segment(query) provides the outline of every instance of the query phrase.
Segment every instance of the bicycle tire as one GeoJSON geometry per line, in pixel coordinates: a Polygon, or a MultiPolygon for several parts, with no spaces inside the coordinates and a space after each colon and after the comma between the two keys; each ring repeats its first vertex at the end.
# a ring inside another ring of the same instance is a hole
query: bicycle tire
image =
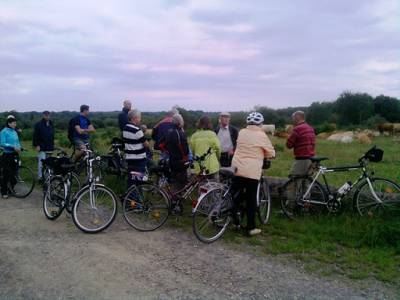
{"type": "Polygon", "coordinates": [[[35,179],[34,174],[30,168],[25,166],[19,166],[15,177],[16,183],[14,186],[10,187],[11,193],[14,197],[19,198],[25,198],[31,194],[34,188],[35,184],[35,179]]]}
{"type": "Polygon", "coordinates": [[[47,219],[52,220],[56,220],[62,213],[65,206],[65,200],[67,195],[66,186],[65,182],[62,176],[58,175],[51,178],[46,191],[43,198],[43,210],[45,215],[47,219]]]}
{"type": "Polygon", "coordinates": [[[223,236],[231,221],[231,217],[232,201],[230,193],[228,193],[224,196],[227,188],[219,187],[211,190],[201,195],[193,212],[192,219],[192,227],[194,235],[203,243],[210,243],[214,242],[223,236]],[[207,229],[204,227],[208,225],[210,233],[203,231],[203,229],[207,229]]]}
{"type": "Polygon", "coordinates": [[[317,181],[315,181],[309,193],[310,197],[309,201],[314,201],[322,204],[317,204],[310,202],[301,200],[306,191],[310,183],[312,183],[313,179],[309,177],[307,178],[296,177],[292,177],[286,182],[280,190],[281,209],[286,216],[290,219],[295,219],[297,215],[302,214],[311,214],[315,215],[319,214],[326,209],[326,204],[328,200],[327,194],[322,184],[317,181]]]}
{"type": "Polygon", "coordinates": [[[116,197],[112,190],[101,184],[94,184],[92,185],[83,187],[77,195],[73,206],[72,215],[73,221],[77,228],[86,233],[94,234],[102,231],[109,227],[115,219],[117,212],[117,204],[116,197]],[[102,192],[105,198],[100,198],[102,192]],[[89,194],[92,192],[92,196],[89,194]]]}
{"type": "Polygon", "coordinates": [[[146,232],[153,231],[161,227],[168,219],[170,212],[170,202],[164,191],[156,185],[149,183],[143,183],[131,186],[126,193],[123,200],[123,217],[130,226],[139,231],[146,232]]]}
{"type": "Polygon", "coordinates": [[[375,177],[374,178],[370,178],[372,187],[373,187],[375,194],[379,197],[382,202],[381,203],[377,202],[368,184],[367,180],[364,180],[359,186],[353,198],[353,202],[356,210],[360,216],[366,216],[372,217],[376,215],[380,215],[388,213],[400,213],[400,186],[394,182],[388,179],[375,177]]]}
{"type": "Polygon", "coordinates": [[[257,213],[260,223],[264,225],[268,223],[270,215],[271,209],[271,200],[270,191],[267,179],[265,178],[264,178],[260,180],[257,190],[257,213]]]}

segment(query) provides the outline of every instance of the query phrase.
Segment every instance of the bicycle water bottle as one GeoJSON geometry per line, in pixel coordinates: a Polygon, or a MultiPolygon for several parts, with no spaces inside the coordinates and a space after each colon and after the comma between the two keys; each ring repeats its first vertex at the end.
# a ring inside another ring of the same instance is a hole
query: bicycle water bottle
{"type": "Polygon", "coordinates": [[[351,183],[352,182],[348,181],[339,188],[337,193],[339,194],[337,195],[342,195],[348,192],[351,188],[351,183]]]}

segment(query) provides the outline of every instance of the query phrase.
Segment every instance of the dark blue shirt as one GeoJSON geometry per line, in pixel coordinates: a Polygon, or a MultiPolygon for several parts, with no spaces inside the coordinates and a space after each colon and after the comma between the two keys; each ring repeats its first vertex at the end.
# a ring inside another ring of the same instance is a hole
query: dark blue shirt
{"type": "MultiPolygon", "coordinates": [[[[76,120],[74,127],[75,126],[79,125],[81,129],[88,129],[91,124],[90,120],[86,117],[82,115],[79,115],[78,119],[77,117],[76,120]]],[[[79,134],[75,129],[74,134],[74,139],[78,139],[87,140],[89,139],[89,135],[87,134],[79,134]]]]}

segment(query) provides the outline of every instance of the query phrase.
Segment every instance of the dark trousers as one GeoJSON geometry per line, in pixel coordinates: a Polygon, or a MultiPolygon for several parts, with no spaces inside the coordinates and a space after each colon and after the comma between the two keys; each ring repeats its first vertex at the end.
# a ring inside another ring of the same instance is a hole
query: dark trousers
{"type": "Polygon", "coordinates": [[[221,153],[220,162],[221,166],[224,167],[229,167],[231,166],[232,158],[234,157],[228,154],[230,153],[226,152],[222,152],[224,153],[221,153]]]}
{"type": "Polygon", "coordinates": [[[8,186],[9,182],[13,187],[16,183],[16,177],[17,165],[15,160],[16,158],[16,154],[12,153],[3,153],[2,157],[1,158],[1,170],[2,174],[1,187],[1,194],[3,195],[7,195],[8,193],[8,186]]]}
{"type": "Polygon", "coordinates": [[[241,204],[244,200],[246,204],[247,224],[247,229],[250,230],[256,228],[255,223],[255,218],[257,203],[257,194],[258,180],[241,177],[236,176],[233,180],[233,192],[234,196],[238,191],[240,193],[239,196],[234,199],[234,212],[235,216],[240,209],[241,204]]]}

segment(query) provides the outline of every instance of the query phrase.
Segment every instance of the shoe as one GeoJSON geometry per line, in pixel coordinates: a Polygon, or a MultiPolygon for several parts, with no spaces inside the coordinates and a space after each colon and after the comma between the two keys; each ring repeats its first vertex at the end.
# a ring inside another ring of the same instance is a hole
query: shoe
{"type": "Polygon", "coordinates": [[[251,230],[250,229],[248,233],[250,236],[254,236],[257,235],[261,233],[261,229],[255,228],[251,230]]]}
{"type": "Polygon", "coordinates": [[[2,195],[3,200],[4,199],[8,199],[10,197],[7,195],[2,195]]]}

